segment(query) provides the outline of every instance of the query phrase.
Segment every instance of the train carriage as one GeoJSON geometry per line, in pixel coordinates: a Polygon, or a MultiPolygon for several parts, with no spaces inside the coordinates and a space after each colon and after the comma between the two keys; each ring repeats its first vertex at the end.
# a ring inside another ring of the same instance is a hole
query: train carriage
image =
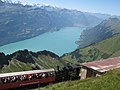
{"type": "Polygon", "coordinates": [[[16,88],[25,86],[29,85],[38,84],[47,84],[55,81],[55,70],[53,69],[48,69],[44,70],[36,70],[26,71],[18,72],[8,73],[0,74],[0,90],[6,90],[16,88]]]}

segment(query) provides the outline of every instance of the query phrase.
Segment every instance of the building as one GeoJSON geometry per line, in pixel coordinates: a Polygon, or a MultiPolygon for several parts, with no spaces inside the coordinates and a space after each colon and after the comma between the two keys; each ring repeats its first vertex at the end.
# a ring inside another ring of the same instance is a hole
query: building
{"type": "Polygon", "coordinates": [[[84,79],[88,77],[93,77],[100,76],[108,71],[118,68],[120,68],[120,58],[108,58],[110,59],[105,59],[97,61],[95,61],[84,63],[81,64],[81,75],[80,73],[81,79],[84,79]]]}

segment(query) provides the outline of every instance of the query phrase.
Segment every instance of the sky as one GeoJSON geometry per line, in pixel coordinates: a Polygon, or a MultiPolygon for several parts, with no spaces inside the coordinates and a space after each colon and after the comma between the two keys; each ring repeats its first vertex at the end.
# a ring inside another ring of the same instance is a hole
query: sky
{"type": "MultiPolygon", "coordinates": [[[[82,11],[88,12],[99,13],[108,14],[115,15],[119,15],[120,17],[120,0],[19,0],[19,1],[23,3],[34,4],[38,3],[43,4],[49,4],[49,5],[58,7],[72,9],[76,9],[82,11]]],[[[18,1],[18,0],[12,0],[13,2],[18,1]]]]}

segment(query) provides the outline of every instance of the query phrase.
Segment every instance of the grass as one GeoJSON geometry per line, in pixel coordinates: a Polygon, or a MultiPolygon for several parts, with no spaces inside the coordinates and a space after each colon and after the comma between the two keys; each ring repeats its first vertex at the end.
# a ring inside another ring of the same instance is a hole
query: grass
{"type": "Polygon", "coordinates": [[[120,51],[120,34],[116,35],[111,38],[105,40],[93,46],[96,48],[105,53],[111,54],[117,52],[119,49],[120,51]]]}
{"type": "Polygon", "coordinates": [[[13,72],[21,71],[26,70],[31,70],[32,69],[30,63],[24,63],[14,59],[15,60],[11,60],[9,63],[9,65],[4,66],[0,71],[1,72],[3,73],[4,71],[4,73],[13,72]]]}
{"type": "Polygon", "coordinates": [[[120,69],[116,69],[116,70],[111,71],[100,77],[96,77],[95,79],[95,77],[82,80],[70,81],[60,83],[53,85],[48,86],[43,88],[39,88],[39,90],[119,90],[120,88],[120,69]]]}
{"type": "Polygon", "coordinates": [[[71,56],[68,55],[67,57],[67,55],[61,58],[62,60],[62,61],[74,64],[78,64],[78,60],[77,62],[76,59],[71,59],[71,56]]]}
{"type": "Polygon", "coordinates": [[[40,56],[40,58],[39,56],[37,60],[36,58],[36,61],[39,65],[44,66],[45,69],[54,68],[55,70],[57,66],[63,67],[64,66],[60,60],[53,58],[49,56],[45,57],[47,56],[40,56]]]}
{"type": "Polygon", "coordinates": [[[34,62],[35,63],[31,62],[23,62],[14,58],[11,59],[13,60],[10,60],[8,65],[4,65],[1,69],[0,67],[0,73],[14,72],[21,71],[32,70],[32,66],[34,65],[35,67],[37,64],[37,69],[47,69],[52,68],[57,69],[57,66],[60,66],[60,68],[64,67],[64,62],[56,58],[51,57],[51,56],[40,55],[37,57],[32,56],[32,58],[34,62]]]}

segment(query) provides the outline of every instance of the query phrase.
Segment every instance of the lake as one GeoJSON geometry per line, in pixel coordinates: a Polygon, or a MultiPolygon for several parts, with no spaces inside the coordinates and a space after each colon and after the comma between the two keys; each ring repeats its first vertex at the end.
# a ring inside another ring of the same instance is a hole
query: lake
{"type": "Polygon", "coordinates": [[[75,41],[79,39],[81,32],[85,29],[78,27],[64,27],[66,28],[62,28],[61,30],[53,32],[48,32],[46,33],[33,38],[17,42],[5,45],[0,47],[0,52],[4,52],[6,54],[10,54],[18,50],[28,49],[28,50],[36,52],[38,51],[47,50],[51,51],[55,53],[60,56],[64,54],[65,53],[71,52],[72,51],[76,49],[77,48],[77,44],[76,46],[75,41]]]}

